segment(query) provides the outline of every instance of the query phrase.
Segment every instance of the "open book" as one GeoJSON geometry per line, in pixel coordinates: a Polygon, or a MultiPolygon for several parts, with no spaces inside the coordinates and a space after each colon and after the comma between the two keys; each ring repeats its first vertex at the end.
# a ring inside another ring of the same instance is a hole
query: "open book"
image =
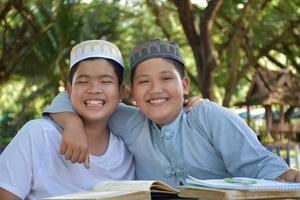
{"type": "Polygon", "coordinates": [[[201,180],[191,177],[187,179],[187,185],[180,186],[178,190],[160,181],[105,181],[98,184],[94,187],[93,191],[77,193],[66,195],[47,198],[44,200],[122,200],[145,200],[158,199],[179,199],[183,198],[208,199],[262,199],[287,198],[291,198],[300,197],[300,183],[283,183],[275,181],[271,181],[256,179],[247,179],[249,178],[231,180],[217,179],[201,180]],[[254,185],[258,186],[254,189],[253,189],[254,185]]]}
{"type": "Polygon", "coordinates": [[[180,187],[180,196],[185,196],[197,198],[210,199],[267,199],[294,198],[300,198],[300,183],[287,183],[275,181],[258,179],[246,178],[240,178],[218,179],[213,179],[201,180],[190,176],[186,181],[188,184],[180,187]]]}
{"type": "Polygon", "coordinates": [[[141,200],[139,199],[147,200],[151,200],[151,196],[154,196],[170,198],[174,197],[176,198],[179,191],[164,183],[160,181],[105,181],[97,184],[93,189],[93,191],[87,192],[83,192],[66,195],[47,198],[45,200],[85,200],[111,200],[115,199],[122,200],[141,200]]]}

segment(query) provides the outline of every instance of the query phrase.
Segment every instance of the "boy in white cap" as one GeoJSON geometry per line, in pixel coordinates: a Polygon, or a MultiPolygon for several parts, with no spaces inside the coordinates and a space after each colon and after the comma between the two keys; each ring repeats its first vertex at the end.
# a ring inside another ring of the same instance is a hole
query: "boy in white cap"
{"type": "MultiPolygon", "coordinates": [[[[184,183],[188,175],[201,179],[222,178],[234,176],[273,179],[279,179],[300,182],[300,172],[290,169],[282,159],[265,149],[256,138],[256,134],[249,128],[241,118],[227,109],[212,102],[202,103],[196,106],[189,112],[185,112],[182,108],[184,96],[188,94],[189,84],[188,80],[185,76],[184,65],[178,45],[172,42],[160,40],[153,40],[137,46],[131,53],[131,72],[132,92],[139,110],[124,106],[118,108],[109,121],[109,126],[114,132],[122,137],[129,151],[133,153],[136,165],[136,174],[138,179],[158,179],[174,186],[184,183]]],[[[54,103],[46,112],[54,113],[61,112],[70,112],[54,114],[52,115],[65,128],[64,137],[64,144],[69,149],[82,145],[77,141],[71,139],[84,136],[79,120],[72,113],[72,107],[65,96],[59,95],[54,103]],[[76,132],[68,126],[76,121],[76,132]]],[[[78,160],[76,155],[69,154],[68,159],[78,160]]]]}
{"type": "Polygon", "coordinates": [[[118,47],[109,42],[101,40],[89,40],[78,44],[72,48],[70,59],[70,82],[68,86],[68,92],[73,107],[82,120],[88,144],[88,151],[90,155],[90,169],[88,170],[79,164],[73,164],[65,160],[58,151],[62,136],[62,129],[49,118],[38,119],[30,121],[21,129],[12,141],[1,154],[0,159],[0,199],[12,200],[15,199],[23,199],[38,200],[46,197],[91,190],[96,183],[106,180],[119,179],[135,179],[135,170],[133,158],[126,148],[122,140],[117,136],[111,133],[107,126],[107,120],[116,108],[120,99],[121,87],[123,76],[124,67],[122,57],[118,47]]]}

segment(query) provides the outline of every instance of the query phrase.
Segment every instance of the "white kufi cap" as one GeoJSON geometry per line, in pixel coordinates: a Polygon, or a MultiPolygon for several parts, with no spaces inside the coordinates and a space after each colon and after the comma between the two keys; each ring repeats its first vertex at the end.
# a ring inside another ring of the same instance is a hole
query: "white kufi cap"
{"type": "Polygon", "coordinates": [[[102,40],[87,40],[76,45],[72,48],[70,56],[70,69],[77,63],[85,59],[90,58],[101,58],[110,59],[118,63],[123,69],[124,71],[124,66],[122,56],[120,51],[118,47],[112,43],[102,40]]]}

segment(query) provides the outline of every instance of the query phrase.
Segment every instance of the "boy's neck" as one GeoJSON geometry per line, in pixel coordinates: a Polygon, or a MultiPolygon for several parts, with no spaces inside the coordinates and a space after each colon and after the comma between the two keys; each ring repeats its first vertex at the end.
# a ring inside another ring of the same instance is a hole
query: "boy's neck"
{"type": "Polygon", "coordinates": [[[110,133],[110,132],[107,126],[106,127],[106,122],[98,122],[94,123],[84,123],[85,128],[85,132],[87,136],[88,148],[88,153],[94,155],[99,156],[105,153],[109,143],[110,133]]]}
{"type": "Polygon", "coordinates": [[[178,120],[180,119],[182,112],[180,112],[175,118],[170,120],[171,121],[167,121],[163,123],[158,123],[152,120],[152,121],[157,127],[157,128],[161,130],[163,127],[168,126],[172,126],[176,125],[178,120]]]}

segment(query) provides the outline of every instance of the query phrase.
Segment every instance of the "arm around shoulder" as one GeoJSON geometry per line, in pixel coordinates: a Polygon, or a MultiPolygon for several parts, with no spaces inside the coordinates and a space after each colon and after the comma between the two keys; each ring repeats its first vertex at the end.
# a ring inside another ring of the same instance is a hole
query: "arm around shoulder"
{"type": "Polygon", "coordinates": [[[72,104],[68,95],[66,92],[62,92],[54,98],[53,102],[43,113],[43,115],[48,115],[58,124],[63,128],[63,137],[62,142],[60,148],[60,153],[65,156],[66,160],[70,160],[73,163],[77,162],[82,163],[84,162],[86,167],[88,168],[88,162],[85,162],[89,159],[87,154],[88,150],[87,140],[84,129],[83,123],[81,119],[75,112],[72,106],[72,104]]]}
{"type": "Polygon", "coordinates": [[[63,136],[62,141],[60,147],[60,153],[65,156],[65,160],[69,160],[73,163],[84,163],[85,167],[89,169],[88,158],[88,149],[87,138],[85,134],[84,126],[82,121],[78,115],[74,113],[68,112],[64,112],[66,113],[62,113],[50,114],[51,118],[53,118],[55,122],[57,122],[63,129],[63,136]]]}
{"type": "Polygon", "coordinates": [[[126,105],[120,102],[117,108],[110,118],[108,122],[108,125],[110,129],[113,133],[122,137],[123,139],[124,135],[126,137],[129,135],[133,136],[132,131],[134,127],[140,127],[140,125],[144,122],[145,118],[145,117],[142,112],[140,112],[138,108],[131,106],[126,105]]]}
{"type": "Polygon", "coordinates": [[[53,100],[50,106],[49,106],[43,111],[42,115],[47,115],[53,113],[71,112],[75,113],[71,102],[69,96],[66,91],[59,93],[53,100]]]}

